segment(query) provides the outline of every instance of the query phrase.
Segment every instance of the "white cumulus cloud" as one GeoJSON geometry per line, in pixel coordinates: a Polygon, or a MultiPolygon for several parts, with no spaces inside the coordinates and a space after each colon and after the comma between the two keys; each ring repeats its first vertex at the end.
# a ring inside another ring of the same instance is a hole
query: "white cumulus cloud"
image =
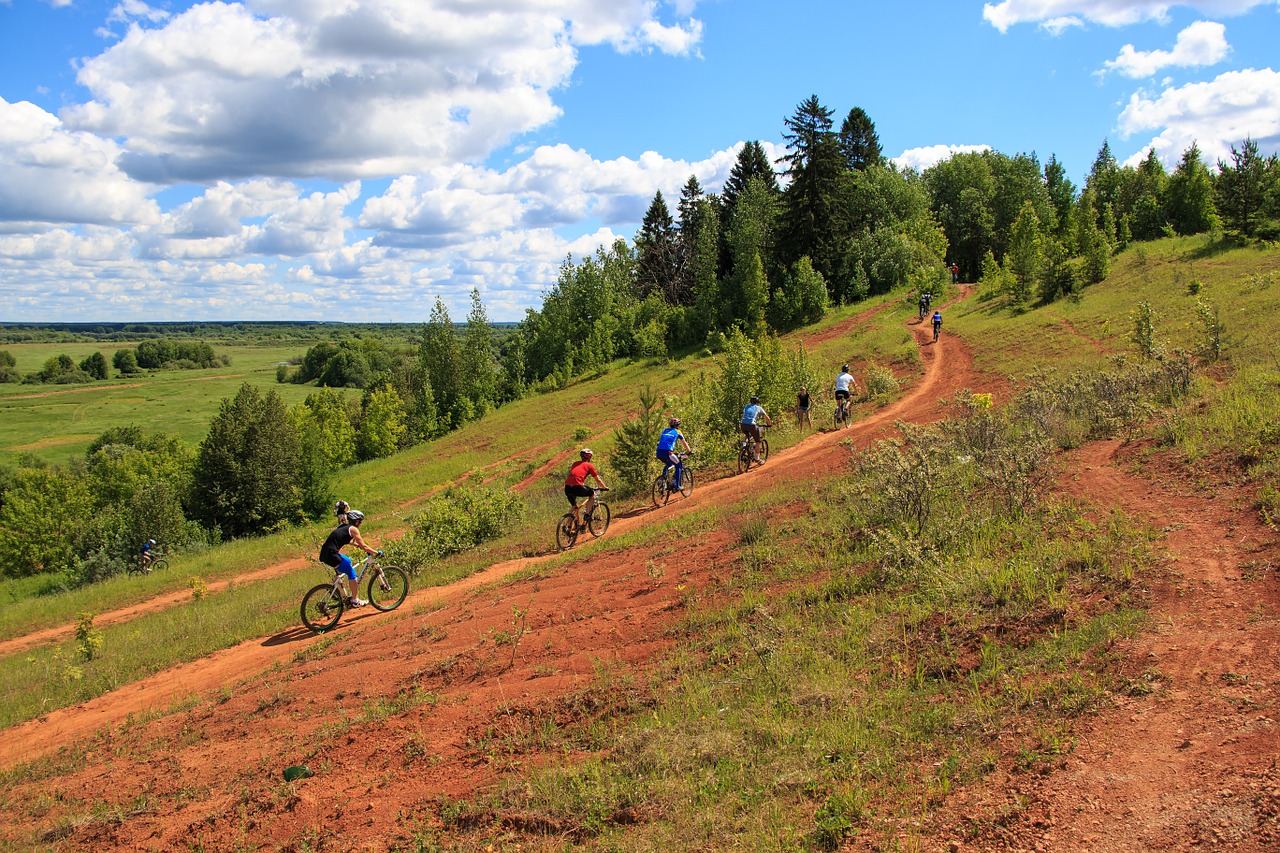
{"type": "Polygon", "coordinates": [[[1225,36],[1225,26],[1218,22],[1200,21],[1189,26],[1178,34],[1173,50],[1136,51],[1132,44],[1125,44],[1116,59],[1104,62],[1104,71],[1116,71],[1130,78],[1152,77],[1162,69],[1172,66],[1181,67],[1209,66],[1222,61],[1231,51],[1225,36]]]}
{"type": "Polygon", "coordinates": [[[991,150],[991,146],[983,144],[975,145],[938,144],[930,146],[919,147],[905,150],[902,154],[897,157],[893,158],[893,162],[901,168],[909,168],[918,171],[922,171],[959,153],[970,153],[991,150]]]}
{"type": "Polygon", "coordinates": [[[1276,5],[1277,0],[1002,0],[1001,2],[984,4],[982,17],[1003,33],[1016,24],[1036,23],[1051,29],[1050,22],[1073,19],[1115,27],[1130,25],[1144,21],[1168,21],[1168,11],[1178,7],[1189,8],[1210,17],[1218,17],[1242,14],[1260,5],[1276,5]]]}
{"type": "Polygon", "coordinates": [[[122,168],[138,179],[159,183],[199,182],[260,176],[354,178],[395,176],[425,171],[444,164],[482,161],[492,150],[561,116],[552,94],[571,79],[581,45],[608,44],[621,51],[695,52],[702,28],[696,19],[662,23],[653,0],[478,0],[466,3],[434,0],[247,0],[200,3],[152,27],[135,19],[119,42],[82,64],[77,80],[92,93],[92,100],[62,110],[67,127],[123,140],[122,168]]]}
{"type": "Polygon", "coordinates": [[[1221,159],[1229,162],[1231,146],[1238,146],[1247,137],[1254,139],[1265,154],[1280,151],[1280,73],[1269,69],[1224,72],[1211,81],[1192,83],[1150,95],[1141,92],[1133,95],[1119,118],[1119,127],[1125,139],[1157,129],[1157,135],[1141,147],[1143,152],[1152,146],[1166,164],[1175,163],[1192,142],[1196,142],[1209,162],[1221,159]]]}

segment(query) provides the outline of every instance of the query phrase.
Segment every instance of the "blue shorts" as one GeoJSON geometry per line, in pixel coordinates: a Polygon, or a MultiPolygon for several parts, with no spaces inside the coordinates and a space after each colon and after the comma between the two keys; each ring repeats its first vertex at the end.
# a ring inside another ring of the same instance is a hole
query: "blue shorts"
{"type": "Polygon", "coordinates": [[[678,460],[674,451],[658,450],[656,453],[656,459],[666,465],[674,466],[679,464],[678,460]]]}
{"type": "Polygon", "coordinates": [[[345,574],[348,579],[355,580],[357,577],[354,566],[350,558],[344,554],[339,554],[339,562],[338,566],[334,567],[335,572],[345,574]]]}

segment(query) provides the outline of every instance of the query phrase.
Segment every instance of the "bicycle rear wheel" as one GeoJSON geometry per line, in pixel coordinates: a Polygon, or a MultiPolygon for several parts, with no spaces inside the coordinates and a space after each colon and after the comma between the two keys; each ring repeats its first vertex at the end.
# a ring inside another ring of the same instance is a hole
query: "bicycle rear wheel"
{"type": "Polygon", "coordinates": [[[654,481],[652,488],[652,499],[654,506],[661,506],[666,504],[670,495],[670,491],[668,487],[667,478],[664,474],[659,474],[654,481]]]}
{"type": "Polygon", "coordinates": [[[597,503],[587,521],[589,530],[593,536],[597,538],[603,535],[609,526],[611,518],[610,506],[606,503],[597,503]]]}
{"type": "Polygon", "coordinates": [[[393,566],[382,566],[370,576],[366,593],[366,598],[376,610],[386,612],[396,609],[406,598],[409,587],[408,575],[400,568],[393,566]]]}
{"type": "Polygon", "coordinates": [[[694,487],[694,475],[691,469],[685,468],[681,474],[681,483],[679,491],[686,498],[690,496],[694,487]]]}
{"type": "Polygon", "coordinates": [[[333,584],[325,584],[314,587],[305,594],[301,606],[301,618],[304,625],[309,629],[317,633],[323,633],[335,627],[342,615],[345,606],[341,597],[335,591],[333,584]]]}
{"type": "Polygon", "coordinates": [[[566,513],[560,520],[557,526],[556,533],[556,539],[557,545],[560,550],[567,550],[575,545],[578,534],[576,521],[572,513],[566,513]]]}

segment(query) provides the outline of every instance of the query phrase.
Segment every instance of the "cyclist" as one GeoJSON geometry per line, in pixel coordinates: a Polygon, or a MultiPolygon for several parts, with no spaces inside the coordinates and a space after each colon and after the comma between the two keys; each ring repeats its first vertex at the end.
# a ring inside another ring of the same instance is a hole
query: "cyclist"
{"type": "Polygon", "coordinates": [[[841,410],[842,427],[849,427],[849,404],[852,389],[856,386],[856,380],[849,372],[849,366],[846,364],[841,367],[841,372],[836,379],[835,396],[837,403],[841,410]]]}
{"type": "Polygon", "coordinates": [[[921,292],[918,298],[918,319],[922,321],[923,319],[929,303],[929,297],[927,293],[921,292]]]}
{"type": "Polygon", "coordinates": [[[150,538],[142,544],[139,554],[139,559],[143,572],[150,572],[150,567],[155,558],[152,549],[157,545],[156,540],[150,538]]]}
{"type": "Polygon", "coordinates": [[[662,475],[665,479],[671,467],[676,469],[674,488],[679,489],[682,470],[681,459],[675,452],[676,442],[682,443],[686,454],[692,454],[691,449],[685,437],[679,430],[681,420],[677,417],[670,417],[668,428],[661,433],[656,452],[656,458],[664,465],[662,475]]]}
{"type": "Polygon", "coordinates": [[[752,396],[749,403],[744,409],[741,419],[740,426],[741,430],[745,435],[753,440],[754,460],[757,464],[761,464],[760,451],[760,442],[762,438],[757,420],[760,416],[764,418],[766,425],[772,426],[771,419],[760,405],[758,396],[752,396]]]}
{"type": "Polygon", "coordinates": [[[798,428],[807,423],[810,428],[812,428],[812,423],[810,414],[811,400],[806,386],[801,386],[797,394],[797,404],[795,409],[797,424],[798,428]]]}
{"type": "Polygon", "coordinates": [[[344,514],[345,520],[331,531],[322,546],[319,555],[320,562],[346,575],[350,589],[350,607],[361,607],[369,603],[357,596],[358,577],[351,559],[340,551],[350,543],[371,555],[382,555],[381,551],[373,548],[366,543],[358,529],[365,517],[361,511],[348,508],[344,514]]]}
{"type": "Polygon", "coordinates": [[[943,321],[940,311],[935,311],[932,316],[932,324],[934,339],[935,343],[938,339],[943,321]]]}
{"type": "Polygon", "coordinates": [[[335,504],[335,515],[339,526],[346,523],[346,514],[350,508],[348,503],[343,500],[338,500],[335,504]]]}
{"type": "Polygon", "coordinates": [[[576,523],[580,528],[582,516],[576,498],[587,498],[582,506],[588,518],[595,506],[594,493],[585,483],[588,476],[593,477],[602,490],[608,489],[592,462],[593,450],[584,447],[580,452],[580,460],[570,467],[564,486],[564,493],[572,508],[576,523]]]}

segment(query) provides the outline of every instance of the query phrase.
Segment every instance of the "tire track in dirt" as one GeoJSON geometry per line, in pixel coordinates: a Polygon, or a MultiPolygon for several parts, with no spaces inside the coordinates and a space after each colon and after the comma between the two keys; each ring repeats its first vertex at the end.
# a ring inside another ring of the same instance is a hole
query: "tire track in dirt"
{"type": "MultiPolygon", "coordinates": [[[[707,505],[735,501],[797,477],[823,479],[841,469],[849,454],[841,445],[847,440],[855,446],[865,446],[886,432],[897,420],[932,421],[943,415],[938,401],[973,383],[972,355],[962,340],[949,334],[934,343],[930,331],[918,324],[911,327],[919,347],[925,370],[903,397],[843,430],[815,433],[797,444],[771,455],[766,464],[743,475],[726,477],[697,487],[689,498],[676,500],[664,507],[616,515],[609,530],[622,534],[655,518],[674,517],[707,505]]],[[[247,641],[196,661],[174,667],[81,704],[57,710],[9,729],[0,741],[0,769],[46,754],[63,744],[78,740],[99,728],[148,711],[167,708],[191,693],[214,689],[254,675],[321,640],[300,626],[274,636],[247,641]]],[[[451,584],[411,592],[400,612],[438,608],[484,586],[498,583],[530,567],[557,559],[561,555],[552,553],[498,563],[451,584]]],[[[348,641],[367,627],[360,625],[374,615],[363,611],[357,618],[345,617],[343,624],[348,641]]],[[[267,574],[279,566],[263,569],[267,574]]]]}

